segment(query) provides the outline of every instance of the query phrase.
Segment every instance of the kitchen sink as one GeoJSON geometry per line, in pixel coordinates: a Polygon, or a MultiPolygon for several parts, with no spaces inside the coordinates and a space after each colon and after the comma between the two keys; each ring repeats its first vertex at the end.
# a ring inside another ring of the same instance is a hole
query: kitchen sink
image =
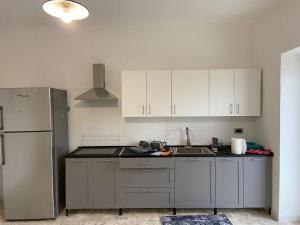
{"type": "Polygon", "coordinates": [[[194,146],[196,147],[177,147],[177,152],[175,153],[179,155],[182,154],[191,154],[208,155],[214,155],[216,154],[207,147],[198,147],[194,146]]]}

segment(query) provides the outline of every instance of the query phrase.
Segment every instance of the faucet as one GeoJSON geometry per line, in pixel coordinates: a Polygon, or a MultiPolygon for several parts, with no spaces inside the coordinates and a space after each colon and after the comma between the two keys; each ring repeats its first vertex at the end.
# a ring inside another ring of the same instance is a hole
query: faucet
{"type": "Polygon", "coordinates": [[[191,148],[192,147],[190,138],[189,129],[190,128],[186,127],[186,136],[187,136],[185,148],[191,148]]]}

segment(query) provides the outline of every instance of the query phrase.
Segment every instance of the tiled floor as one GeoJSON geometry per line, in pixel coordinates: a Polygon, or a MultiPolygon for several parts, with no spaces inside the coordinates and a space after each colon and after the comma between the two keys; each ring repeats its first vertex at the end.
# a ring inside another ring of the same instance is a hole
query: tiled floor
{"type": "MultiPolygon", "coordinates": [[[[167,209],[157,210],[124,210],[124,214],[122,216],[118,216],[118,210],[80,210],[72,211],[67,218],[63,213],[56,220],[44,221],[38,221],[16,222],[5,222],[1,212],[0,224],[11,225],[31,225],[29,224],[38,225],[160,225],[160,217],[163,215],[170,215],[171,211],[167,209]]],[[[219,210],[219,214],[220,213],[226,214],[231,221],[233,225],[277,225],[280,224],[271,219],[269,215],[263,210],[248,210],[243,209],[231,210],[225,209],[227,210],[219,210]]],[[[212,210],[178,210],[178,215],[208,214],[212,214],[212,210]]],[[[290,222],[285,224],[291,224],[290,222]]]]}

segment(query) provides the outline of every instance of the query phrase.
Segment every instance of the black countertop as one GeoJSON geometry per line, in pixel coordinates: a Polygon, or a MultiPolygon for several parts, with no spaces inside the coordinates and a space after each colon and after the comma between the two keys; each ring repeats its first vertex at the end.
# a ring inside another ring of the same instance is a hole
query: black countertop
{"type": "MultiPolygon", "coordinates": [[[[125,147],[129,147],[127,146],[92,146],[94,147],[86,146],[81,146],[67,155],[66,158],[122,158],[149,158],[147,157],[156,158],[185,157],[272,157],[273,155],[274,154],[270,155],[246,154],[241,155],[233,154],[232,155],[231,150],[230,146],[224,146],[224,148],[213,155],[186,154],[175,154],[172,156],[159,156],[151,155],[151,153],[136,153],[129,151],[122,151],[125,147]]],[[[183,147],[181,146],[171,146],[174,147],[183,147]]]]}

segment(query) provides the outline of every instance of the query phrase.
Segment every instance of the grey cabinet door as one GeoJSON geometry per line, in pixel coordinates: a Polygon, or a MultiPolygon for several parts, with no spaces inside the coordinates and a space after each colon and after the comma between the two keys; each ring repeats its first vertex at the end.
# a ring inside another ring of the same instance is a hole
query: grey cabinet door
{"type": "Polygon", "coordinates": [[[94,158],[96,159],[91,159],[91,197],[92,207],[97,209],[102,208],[116,208],[116,159],[98,159],[94,158]]]}
{"type": "Polygon", "coordinates": [[[271,163],[270,158],[262,157],[250,157],[244,159],[244,208],[260,208],[270,207],[271,181],[271,163]]]}
{"type": "Polygon", "coordinates": [[[243,158],[235,157],[225,157],[223,158],[216,158],[216,208],[243,208],[243,158]]]}
{"type": "Polygon", "coordinates": [[[66,159],[66,209],[82,209],[91,207],[90,200],[89,192],[90,180],[90,159],[66,159]]]}
{"type": "Polygon", "coordinates": [[[212,158],[176,158],[175,181],[175,208],[206,208],[215,207],[215,159],[211,157],[212,158]]]}

